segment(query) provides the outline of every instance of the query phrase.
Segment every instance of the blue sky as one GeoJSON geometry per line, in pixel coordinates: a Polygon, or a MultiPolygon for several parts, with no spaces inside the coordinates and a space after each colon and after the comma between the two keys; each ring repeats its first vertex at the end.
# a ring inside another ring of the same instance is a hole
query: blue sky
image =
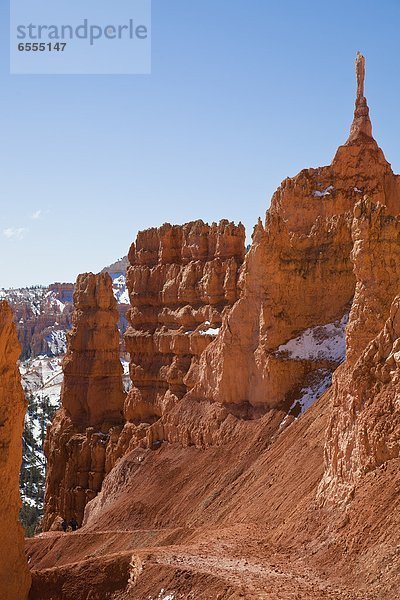
{"type": "Polygon", "coordinates": [[[400,117],[397,112],[400,98],[400,3],[396,0],[335,1],[201,0],[152,0],[152,74],[135,76],[20,76],[9,74],[8,6],[3,2],[0,11],[0,204],[0,287],[74,280],[80,271],[97,271],[126,253],[138,230],[167,222],[182,223],[199,218],[210,222],[225,218],[244,222],[249,236],[258,216],[264,216],[274,190],[286,176],[292,176],[305,167],[329,164],[337,147],[346,140],[352,118],[355,91],[354,60],[357,49],[365,53],[367,61],[366,91],[376,138],[396,172],[400,171],[400,117]]]}

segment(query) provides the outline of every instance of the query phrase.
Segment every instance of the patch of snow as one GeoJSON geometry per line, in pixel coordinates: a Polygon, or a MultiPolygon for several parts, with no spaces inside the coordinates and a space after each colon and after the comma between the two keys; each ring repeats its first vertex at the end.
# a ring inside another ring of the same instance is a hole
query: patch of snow
{"type": "Polygon", "coordinates": [[[120,274],[116,274],[112,277],[113,281],[113,285],[118,286],[125,286],[126,284],[126,277],[122,273],[120,274]]]}
{"type": "Polygon", "coordinates": [[[315,190],[317,191],[313,191],[312,195],[315,197],[324,197],[330,195],[330,192],[335,188],[331,185],[325,189],[321,191],[315,190]]]}
{"type": "Polygon", "coordinates": [[[359,193],[363,193],[362,190],[356,187],[352,188],[354,189],[354,192],[359,193]]]}
{"type": "Polygon", "coordinates": [[[123,304],[130,304],[129,293],[126,284],[126,275],[122,273],[112,274],[113,286],[113,292],[116,299],[118,303],[123,304]]]}
{"type": "Polygon", "coordinates": [[[121,304],[130,304],[129,293],[127,289],[126,288],[123,292],[118,295],[117,293],[117,301],[121,304]]]}
{"type": "Polygon", "coordinates": [[[328,369],[319,369],[310,373],[307,379],[306,385],[302,387],[297,398],[293,402],[286,416],[280,424],[280,429],[284,429],[288,421],[291,416],[294,416],[296,419],[303,414],[312,406],[312,404],[322,396],[332,384],[332,372],[328,369]]]}
{"type": "Polygon", "coordinates": [[[319,369],[310,374],[308,385],[301,388],[299,397],[293,403],[289,410],[289,414],[296,412],[301,415],[321,397],[332,384],[332,372],[327,369],[319,369]]]}
{"type": "Polygon", "coordinates": [[[217,336],[220,330],[220,328],[213,328],[211,327],[206,330],[200,331],[199,332],[200,335],[208,335],[217,336]]]}
{"type": "Polygon", "coordinates": [[[37,506],[37,502],[31,498],[27,496],[23,493],[21,493],[21,499],[25,505],[26,504],[27,504],[32,507],[36,507],[37,506]]]}
{"type": "Polygon", "coordinates": [[[346,352],[345,333],[345,328],[348,321],[348,313],[346,313],[342,319],[325,325],[318,326],[304,330],[299,336],[278,347],[276,354],[280,355],[285,354],[288,358],[296,360],[328,360],[334,362],[340,363],[344,361],[346,352]]]}
{"type": "Polygon", "coordinates": [[[204,324],[207,328],[206,330],[201,330],[197,332],[201,335],[210,335],[215,336],[219,334],[220,328],[216,327],[211,327],[211,325],[210,321],[205,321],[204,324]]]}
{"type": "Polygon", "coordinates": [[[45,336],[45,340],[48,346],[50,353],[54,356],[61,355],[66,353],[67,345],[67,341],[66,332],[63,330],[52,330],[49,334],[45,336]]]}
{"type": "MultiPolygon", "coordinates": [[[[316,400],[322,396],[332,383],[332,372],[327,369],[319,369],[313,373],[309,384],[301,389],[299,398],[295,402],[295,404],[299,404],[301,408],[301,414],[303,414],[316,400]]],[[[293,405],[290,409],[294,409],[293,405]]]]}
{"type": "Polygon", "coordinates": [[[123,358],[121,358],[121,362],[123,369],[123,385],[125,393],[129,392],[132,386],[132,382],[130,378],[129,367],[129,361],[123,358]]]}
{"type": "Polygon", "coordinates": [[[63,375],[60,358],[50,358],[46,356],[40,356],[20,363],[20,371],[22,380],[22,384],[26,395],[34,397],[35,401],[40,402],[42,398],[47,397],[51,406],[58,408],[60,404],[61,387],[63,379],[63,375]]]}
{"type": "Polygon", "coordinates": [[[164,589],[165,588],[162,588],[159,593],[155,600],[174,600],[175,598],[175,592],[166,593],[164,589]]]}
{"type": "Polygon", "coordinates": [[[66,307],[66,305],[58,299],[56,298],[53,299],[54,304],[58,307],[61,313],[63,313],[66,307]]]}

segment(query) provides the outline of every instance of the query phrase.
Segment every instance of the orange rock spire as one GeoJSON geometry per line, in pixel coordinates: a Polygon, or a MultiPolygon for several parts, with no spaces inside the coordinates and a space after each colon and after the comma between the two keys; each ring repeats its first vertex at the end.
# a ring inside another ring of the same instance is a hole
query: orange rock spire
{"type": "Polygon", "coordinates": [[[123,419],[122,413],[125,397],[122,380],[122,366],[119,359],[119,336],[117,328],[118,314],[116,301],[113,294],[111,277],[106,273],[94,274],[86,273],[78,276],[75,288],[74,301],[75,312],[73,318],[74,327],[68,336],[68,350],[63,363],[64,379],[61,395],[62,406],[57,412],[46,438],[45,448],[48,464],[43,529],[57,528],[61,519],[74,517],[81,523],[86,503],[98,494],[107,470],[106,461],[106,449],[115,426],[122,425],[123,419]]]}
{"type": "Polygon", "coordinates": [[[354,116],[353,122],[351,127],[350,134],[347,144],[351,144],[357,141],[361,141],[366,138],[372,138],[372,126],[369,115],[369,110],[366,99],[364,95],[365,71],[365,57],[359,52],[357,52],[356,61],[356,69],[357,91],[354,116]]]}

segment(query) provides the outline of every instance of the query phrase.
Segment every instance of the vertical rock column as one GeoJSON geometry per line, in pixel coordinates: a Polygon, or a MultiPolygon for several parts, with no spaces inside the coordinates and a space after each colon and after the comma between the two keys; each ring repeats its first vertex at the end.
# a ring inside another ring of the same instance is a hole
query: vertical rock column
{"type": "Polygon", "coordinates": [[[61,407],[48,431],[45,445],[48,467],[46,482],[44,529],[56,528],[60,519],[74,517],[81,523],[86,503],[99,493],[106,471],[106,451],[109,440],[115,429],[119,430],[123,420],[122,414],[125,397],[122,380],[122,366],[119,359],[119,335],[117,327],[118,317],[117,304],[113,294],[111,277],[105,272],[98,275],[87,273],[79,276],[75,285],[73,327],[68,336],[68,350],[63,363],[64,379],[61,395],[61,407]]]}
{"type": "Polygon", "coordinates": [[[13,322],[11,309],[6,302],[0,302],[0,477],[1,481],[0,494],[1,517],[0,522],[0,597],[5,600],[23,600],[27,597],[30,585],[30,577],[24,554],[24,538],[22,528],[18,521],[18,515],[20,507],[19,484],[19,474],[22,458],[22,437],[26,403],[20,381],[20,376],[16,363],[20,353],[20,347],[13,322]]]}
{"type": "MultiPolygon", "coordinates": [[[[327,432],[325,447],[325,472],[317,494],[322,504],[340,504],[352,497],[358,481],[364,474],[377,468],[387,461],[400,456],[400,408],[398,400],[400,389],[400,252],[400,217],[388,214],[386,207],[365,198],[355,206],[352,231],[354,244],[352,256],[357,283],[346,336],[347,360],[334,379],[333,396],[334,407],[327,432]]],[[[397,203],[400,209],[400,196],[397,203]]]]}
{"type": "Polygon", "coordinates": [[[131,265],[126,276],[132,308],[129,314],[130,326],[125,336],[126,346],[131,358],[130,372],[133,385],[125,405],[125,417],[127,421],[152,423],[161,417],[171,404],[178,402],[193,385],[200,356],[207,346],[216,339],[224,312],[230,309],[238,297],[237,283],[239,270],[243,262],[245,253],[245,231],[242,224],[236,225],[225,220],[209,225],[200,220],[180,226],[165,225],[139,233],[136,246],[132,246],[129,257],[131,265]]]}

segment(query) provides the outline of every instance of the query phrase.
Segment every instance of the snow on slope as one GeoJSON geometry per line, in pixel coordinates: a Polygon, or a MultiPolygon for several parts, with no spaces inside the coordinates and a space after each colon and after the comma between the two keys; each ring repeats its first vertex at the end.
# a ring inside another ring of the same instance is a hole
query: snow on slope
{"type": "Polygon", "coordinates": [[[43,448],[46,432],[47,424],[51,422],[53,416],[60,404],[61,385],[63,377],[60,358],[53,358],[46,356],[40,356],[20,362],[20,371],[22,379],[22,383],[28,403],[28,408],[25,419],[23,442],[23,457],[20,480],[21,497],[23,505],[22,512],[24,525],[30,533],[34,533],[29,528],[34,526],[42,514],[44,497],[45,467],[46,462],[43,448]]]}
{"type": "Polygon", "coordinates": [[[332,364],[332,368],[320,368],[312,370],[307,376],[302,387],[301,387],[281,424],[280,429],[284,428],[293,416],[297,418],[302,414],[317,400],[325,393],[332,383],[332,375],[335,368],[345,360],[346,353],[345,330],[350,315],[346,312],[342,319],[324,325],[320,325],[306,329],[295,338],[278,347],[275,355],[292,360],[325,361],[332,364]]]}
{"type": "Polygon", "coordinates": [[[52,356],[57,356],[65,354],[67,348],[67,344],[66,331],[62,330],[52,330],[45,336],[45,340],[48,346],[50,352],[52,356]]]}
{"type": "Polygon", "coordinates": [[[112,274],[114,296],[119,304],[130,304],[129,295],[126,284],[126,278],[125,274],[121,273],[112,274]]]}
{"type": "Polygon", "coordinates": [[[63,378],[61,363],[62,359],[58,357],[54,358],[44,356],[40,356],[35,358],[29,359],[20,363],[20,371],[22,379],[22,385],[27,396],[33,396],[40,398],[47,396],[52,406],[58,408],[60,401],[61,386],[63,378]]]}
{"type": "Polygon", "coordinates": [[[297,337],[280,346],[275,353],[280,354],[285,354],[288,358],[296,360],[327,360],[340,363],[344,361],[346,352],[345,335],[345,330],[348,320],[348,313],[346,313],[342,319],[325,325],[317,326],[305,330],[297,337]]]}

